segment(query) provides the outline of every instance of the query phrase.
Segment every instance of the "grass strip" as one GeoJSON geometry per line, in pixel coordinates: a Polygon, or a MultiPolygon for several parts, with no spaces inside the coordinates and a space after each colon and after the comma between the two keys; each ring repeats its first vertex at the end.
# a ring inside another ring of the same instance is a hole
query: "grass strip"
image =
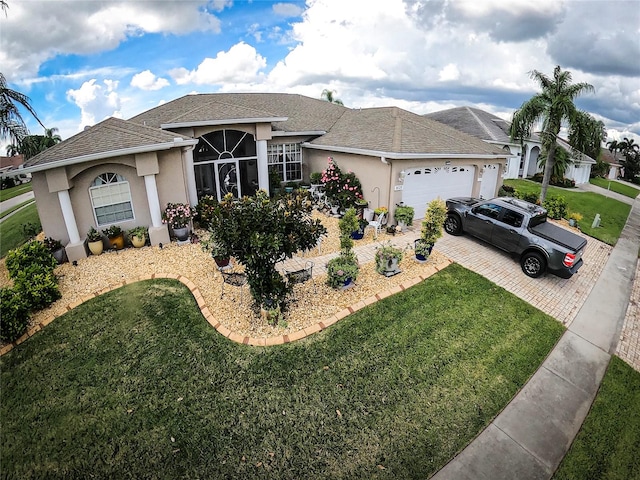
{"type": "MultiPolygon", "coordinates": [[[[583,215],[583,219],[579,223],[580,229],[586,234],[610,245],[615,245],[625,224],[632,206],[619,201],[596,193],[577,190],[565,189],[550,186],[547,196],[559,196],[564,197],[568,205],[568,212],[576,212],[583,215]],[[601,220],[599,227],[591,228],[596,214],[600,214],[601,220]]],[[[504,183],[511,186],[524,193],[535,193],[539,195],[541,187],[539,183],[528,180],[507,179],[504,183]]]]}
{"type": "Polygon", "coordinates": [[[597,396],[588,415],[571,447],[554,476],[554,480],[586,479],[635,480],[640,479],[640,373],[634,370],[622,360],[614,356],[608,368],[597,396]]]}
{"type": "Polygon", "coordinates": [[[605,189],[610,190],[628,197],[634,199],[640,194],[640,189],[619,182],[598,177],[599,178],[591,178],[590,183],[605,189]]]}
{"type": "Polygon", "coordinates": [[[0,190],[0,201],[4,201],[32,190],[32,186],[30,182],[29,183],[18,185],[4,190],[0,190]]]}
{"type": "Polygon", "coordinates": [[[34,228],[31,229],[37,232],[41,231],[41,225],[35,202],[34,202],[0,223],[0,258],[5,256],[11,250],[18,247],[23,244],[29,239],[29,235],[25,232],[24,227],[30,225],[34,228]]]}
{"type": "Polygon", "coordinates": [[[488,424],[535,371],[564,330],[559,323],[484,278],[455,264],[424,282],[366,308],[322,332],[295,343],[262,349],[229,342],[206,323],[186,287],[173,280],[152,280],[125,286],[85,303],[61,317],[0,360],[0,412],[2,419],[0,460],[5,476],[17,478],[189,478],[368,479],[425,478],[439,469],[488,424]]]}
{"type": "Polygon", "coordinates": [[[15,211],[29,204],[34,202],[33,198],[32,200],[28,200],[17,205],[4,211],[0,212],[0,219],[5,217],[15,211]]]}

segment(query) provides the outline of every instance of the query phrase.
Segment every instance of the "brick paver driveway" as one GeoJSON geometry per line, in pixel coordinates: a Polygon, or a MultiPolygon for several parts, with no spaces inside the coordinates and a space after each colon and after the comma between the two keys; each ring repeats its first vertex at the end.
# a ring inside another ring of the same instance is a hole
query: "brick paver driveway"
{"type": "Polygon", "coordinates": [[[589,240],[583,257],[584,264],[571,279],[562,279],[551,274],[535,279],[526,276],[522,271],[517,259],[502,251],[474,238],[465,235],[457,237],[446,234],[436,244],[435,248],[457,263],[483,276],[560,321],[566,326],[572,322],[596,282],[610,254],[612,247],[595,239],[581,235],[589,240]]]}

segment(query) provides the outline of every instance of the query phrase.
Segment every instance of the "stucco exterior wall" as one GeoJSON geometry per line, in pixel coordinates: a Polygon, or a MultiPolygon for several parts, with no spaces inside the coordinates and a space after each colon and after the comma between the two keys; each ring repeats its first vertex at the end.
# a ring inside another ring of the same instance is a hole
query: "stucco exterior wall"
{"type": "Polygon", "coordinates": [[[34,172],[32,175],[32,190],[36,199],[36,207],[41,223],[44,232],[46,236],[60,240],[65,245],[69,242],[69,238],[64,221],[57,194],[49,192],[46,176],[45,172],[34,172]]]}
{"type": "MultiPolygon", "coordinates": [[[[187,192],[186,177],[184,169],[184,165],[180,149],[175,148],[167,151],[158,152],[158,160],[160,173],[156,177],[160,207],[163,211],[168,203],[189,203],[187,192]]],[[[143,186],[143,192],[145,191],[143,186]]]]}

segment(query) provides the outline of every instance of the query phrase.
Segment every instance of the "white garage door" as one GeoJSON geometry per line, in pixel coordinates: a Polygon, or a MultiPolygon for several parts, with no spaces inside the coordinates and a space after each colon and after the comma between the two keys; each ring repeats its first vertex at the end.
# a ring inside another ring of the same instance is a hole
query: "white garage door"
{"type": "Polygon", "coordinates": [[[402,196],[404,204],[414,207],[416,219],[423,218],[426,210],[427,203],[439,197],[444,200],[448,198],[462,196],[471,196],[473,186],[475,167],[471,166],[446,166],[444,167],[418,168],[408,169],[405,176],[402,196]]]}
{"type": "Polygon", "coordinates": [[[500,171],[500,164],[487,164],[489,165],[484,165],[481,180],[480,193],[480,197],[484,199],[489,199],[495,197],[497,192],[497,184],[498,178],[500,171]]]}

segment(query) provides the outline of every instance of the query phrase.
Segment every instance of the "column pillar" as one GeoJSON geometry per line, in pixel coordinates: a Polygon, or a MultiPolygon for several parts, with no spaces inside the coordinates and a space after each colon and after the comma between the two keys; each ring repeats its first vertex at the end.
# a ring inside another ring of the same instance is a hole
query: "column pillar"
{"type": "Polygon", "coordinates": [[[187,186],[187,190],[190,206],[195,207],[198,203],[197,188],[196,184],[194,167],[193,156],[193,151],[195,147],[189,147],[183,150],[184,167],[185,171],[187,186]]]}
{"type": "Polygon", "coordinates": [[[256,144],[257,152],[258,180],[259,188],[265,190],[269,195],[269,174],[268,169],[267,146],[267,140],[257,140],[256,144]]]}
{"type": "Polygon", "coordinates": [[[170,239],[167,225],[162,223],[162,217],[158,194],[155,176],[155,174],[149,174],[142,177],[144,178],[147,195],[147,199],[152,222],[149,232],[150,243],[153,245],[157,245],[161,243],[169,243],[170,239]]]}
{"type": "Polygon", "coordinates": [[[80,237],[68,190],[59,190],[57,193],[69,239],[71,244],[75,244],[80,243],[80,237]]]}

